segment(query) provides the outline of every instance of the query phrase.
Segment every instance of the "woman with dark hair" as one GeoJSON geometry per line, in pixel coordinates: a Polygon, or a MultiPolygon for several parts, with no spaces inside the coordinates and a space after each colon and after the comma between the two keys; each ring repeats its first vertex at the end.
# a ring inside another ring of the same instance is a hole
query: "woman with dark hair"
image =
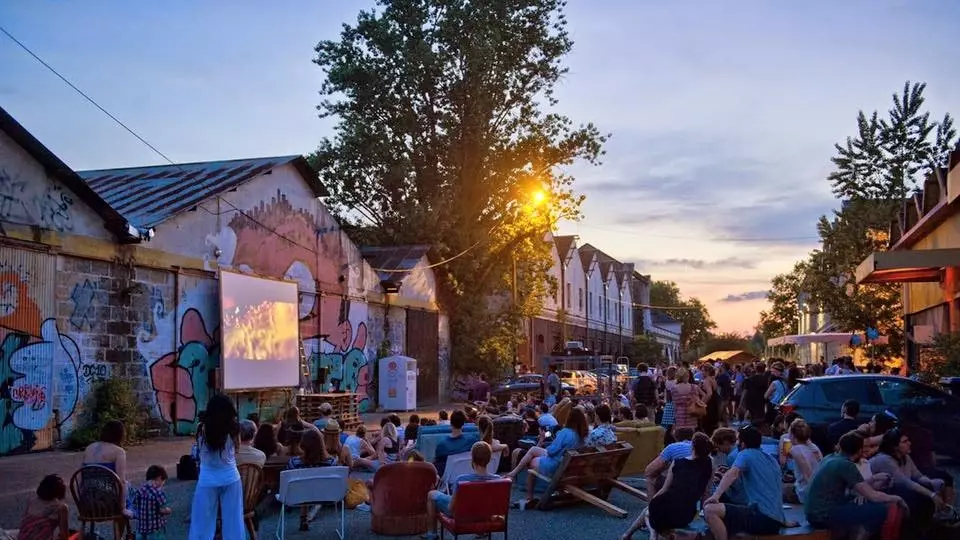
{"type": "MultiPolygon", "coordinates": [[[[336,458],[328,452],[323,435],[317,430],[304,430],[300,439],[300,446],[302,455],[290,457],[286,470],[332,466],[336,465],[336,458]]],[[[309,524],[319,509],[318,505],[301,507],[299,531],[309,531],[309,524]]]]}
{"type": "Polygon", "coordinates": [[[245,534],[243,515],[243,490],[237,466],[235,453],[239,445],[239,424],[237,411],[232,401],[224,394],[215,394],[207,403],[203,434],[199,440],[200,471],[194,495],[191,513],[190,540],[213,540],[216,531],[218,507],[220,512],[223,538],[244,538],[245,534]]]}
{"type": "Polygon", "coordinates": [[[66,485],[63,479],[56,474],[45,476],[36,490],[36,496],[29,501],[23,515],[16,539],[21,540],[66,540],[70,533],[68,526],[69,515],[67,506],[64,500],[66,493],[66,485]]]}
{"type": "Polygon", "coordinates": [[[477,424],[481,439],[483,441],[490,445],[495,456],[498,452],[502,455],[508,455],[509,451],[509,448],[493,437],[493,423],[490,417],[486,415],[481,415],[478,419],[477,424]]]}
{"type": "Polygon", "coordinates": [[[923,529],[931,525],[934,514],[938,508],[942,509],[946,508],[941,492],[945,486],[942,480],[933,480],[923,475],[917,468],[910,456],[911,447],[910,440],[899,428],[893,428],[883,435],[878,452],[869,460],[872,474],[887,473],[894,479],[889,491],[903,498],[910,510],[910,516],[908,526],[923,529]]]}
{"type": "Polygon", "coordinates": [[[685,528],[697,517],[697,505],[705,493],[713,473],[711,454],[713,447],[711,440],[704,433],[696,433],[692,440],[692,455],[673,461],[662,487],[651,499],[648,506],[620,539],[627,540],[645,524],[649,531],[651,540],[657,540],[658,535],[669,535],[674,529],[685,528]]]}
{"type": "Polygon", "coordinates": [[[263,452],[267,458],[276,455],[281,455],[283,447],[278,441],[276,429],[274,425],[268,423],[264,423],[259,426],[254,440],[253,447],[263,452]]]}
{"type": "Polygon", "coordinates": [[[122,488],[122,500],[127,501],[128,487],[125,482],[126,472],[126,453],[122,445],[125,438],[125,431],[123,423],[113,420],[105,423],[101,430],[99,440],[87,446],[83,456],[83,465],[98,465],[106,467],[116,473],[121,480],[122,488]]]}
{"type": "MultiPolygon", "coordinates": [[[[551,477],[559,466],[566,451],[578,448],[589,434],[589,428],[584,411],[579,408],[572,408],[566,420],[565,427],[557,433],[549,447],[545,448],[539,446],[531,448],[514,468],[503,477],[508,478],[514,478],[522,471],[528,468],[532,469],[545,476],[551,477]]],[[[528,501],[532,500],[535,475],[527,474],[527,483],[528,501]]]]}

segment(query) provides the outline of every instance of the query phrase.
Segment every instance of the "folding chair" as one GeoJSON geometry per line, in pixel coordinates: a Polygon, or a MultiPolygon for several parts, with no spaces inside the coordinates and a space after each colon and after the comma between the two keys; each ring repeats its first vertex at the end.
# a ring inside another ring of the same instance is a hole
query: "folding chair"
{"type": "Polygon", "coordinates": [[[340,528],[336,530],[338,537],[342,540],[345,536],[345,507],[344,500],[347,493],[349,468],[344,466],[332,466],[330,467],[315,467],[291,470],[281,472],[278,499],[281,504],[280,520],[277,532],[277,539],[282,540],[285,536],[285,510],[287,506],[298,506],[328,502],[332,502],[340,507],[340,528]]]}
{"type": "Polygon", "coordinates": [[[439,486],[439,490],[449,493],[450,488],[459,476],[473,473],[471,452],[467,451],[459,454],[448,456],[444,473],[440,479],[439,486]]]}

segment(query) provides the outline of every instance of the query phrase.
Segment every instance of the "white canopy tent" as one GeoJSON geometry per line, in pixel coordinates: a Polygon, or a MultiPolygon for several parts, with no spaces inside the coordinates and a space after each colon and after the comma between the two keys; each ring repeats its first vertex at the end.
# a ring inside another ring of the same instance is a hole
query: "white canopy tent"
{"type": "MultiPolygon", "coordinates": [[[[838,344],[849,344],[853,335],[859,335],[861,343],[865,344],[868,342],[865,334],[843,333],[809,333],[811,334],[790,335],[767,339],[767,346],[773,347],[787,345],[805,345],[813,343],[838,344]]],[[[869,341],[869,343],[877,345],[886,345],[888,342],[888,336],[880,336],[876,339],[869,341]]]]}

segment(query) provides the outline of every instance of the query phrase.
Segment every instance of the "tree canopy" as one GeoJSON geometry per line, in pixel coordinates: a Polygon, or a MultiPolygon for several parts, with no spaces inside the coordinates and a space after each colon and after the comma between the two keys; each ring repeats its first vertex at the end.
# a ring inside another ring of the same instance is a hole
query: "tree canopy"
{"type": "Polygon", "coordinates": [[[536,314],[553,286],[546,275],[551,262],[544,236],[559,219],[578,219],[583,196],[573,190],[573,178],[563,168],[575,162],[598,163],[606,137],[592,124],[575,125],[571,119],[554,112],[556,83],[568,72],[562,61],[572,47],[561,0],[381,0],[375,10],[360,12],[355,24],[344,26],[338,40],[319,42],[315,62],[327,76],[321,88],[320,116],[335,118],[334,136],[322,140],[312,159],[330,193],[326,203],[358,242],[377,245],[430,244],[430,260],[445,262],[436,267],[442,306],[451,317],[452,355],[456,368],[494,371],[513,359],[522,317],[536,314]],[[519,303],[509,301],[515,273],[519,303]]]}
{"type": "Polygon", "coordinates": [[[677,307],[677,309],[661,309],[665,312],[682,323],[681,334],[681,346],[683,350],[693,349],[703,344],[710,335],[711,330],[717,326],[710,316],[707,307],[698,299],[694,297],[685,299],[681,294],[679,287],[674,281],[658,281],[651,283],[650,296],[650,301],[653,306],[677,307]]]}
{"type": "Polygon", "coordinates": [[[883,117],[879,112],[857,114],[856,134],[836,146],[836,155],[831,159],[835,170],[827,177],[834,193],[840,200],[840,208],[828,216],[822,216],[816,224],[821,245],[789,273],[774,278],[769,296],[773,307],[762,315],[760,325],[764,332],[780,332],[794,319],[798,290],[804,291],[827,312],[839,331],[862,331],[871,326],[890,338],[890,346],[880,355],[897,355],[902,351],[903,333],[899,284],[855,284],[855,269],[870,253],[887,249],[890,224],[900,210],[904,200],[922,187],[924,180],[937,169],[945,166],[956,137],[952,118],[948,113],[938,121],[931,120],[931,114],[925,109],[924,84],[906,82],[901,93],[893,95],[891,107],[883,117]]]}

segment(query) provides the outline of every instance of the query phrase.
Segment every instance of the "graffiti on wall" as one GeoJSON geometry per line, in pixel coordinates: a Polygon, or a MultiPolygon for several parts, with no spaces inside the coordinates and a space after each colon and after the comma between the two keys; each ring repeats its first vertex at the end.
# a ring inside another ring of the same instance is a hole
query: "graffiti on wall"
{"type": "Polygon", "coordinates": [[[332,389],[359,393],[364,396],[360,403],[361,411],[369,406],[368,386],[372,377],[372,365],[368,362],[365,350],[368,345],[366,322],[367,308],[365,302],[352,300],[345,296],[350,270],[345,264],[340,235],[318,233],[330,228],[319,223],[312,212],[295,208],[279,190],[276,196],[252,209],[246,214],[236,214],[229,223],[229,229],[221,232],[215,241],[224,247],[223,262],[243,271],[298,281],[300,293],[300,334],[312,374],[321,367],[329,368],[328,386],[332,389]],[[318,284],[325,293],[318,293],[318,284]],[[329,294],[335,290],[342,294],[329,294]]]}
{"type": "Polygon", "coordinates": [[[0,314],[0,455],[32,450],[37,441],[37,432],[48,427],[62,427],[72,419],[80,397],[80,382],[79,375],[82,365],[79,348],[72,338],[59,332],[55,318],[42,319],[39,307],[30,294],[31,282],[22,274],[6,272],[0,274],[0,289],[5,290],[5,298],[13,305],[0,314]],[[57,421],[56,426],[51,422],[55,417],[57,421]]]}
{"type": "Polygon", "coordinates": [[[217,310],[216,281],[209,279],[182,275],[180,296],[175,310],[166,310],[162,293],[155,288],[150,291],[152,322],[139,331],[138,349],[149,365],[148,370],[156,402],[158,416],[173,427],[180,434],[193,432],[198,422],[198,414],[205,406],[213,391],[211,374],[219,366],[220,344],[217,310]]]}
{"type": "Polygon", "coordinates": [[[84,279],[82,283],[75,284],[70,295],[70,299],[73,304],[73,309],[69,319],[71,325],[76,329],[80,329],[89,324],[91,318],[94,312],[94,301],[96,294],[96,288],[89,279],[84,279]]]}
{"type": "Polygon", "coordinates": [[[58,184],[48,183],[44,189],[38,192],[32,189],[33,185],[24,180],[14,178],[12,173],[0,167],[0,221],[7,221],[24,225],[36,225],[60,232],[73,231],[71,211],[74,202],[72,196],[58,184]]]}

